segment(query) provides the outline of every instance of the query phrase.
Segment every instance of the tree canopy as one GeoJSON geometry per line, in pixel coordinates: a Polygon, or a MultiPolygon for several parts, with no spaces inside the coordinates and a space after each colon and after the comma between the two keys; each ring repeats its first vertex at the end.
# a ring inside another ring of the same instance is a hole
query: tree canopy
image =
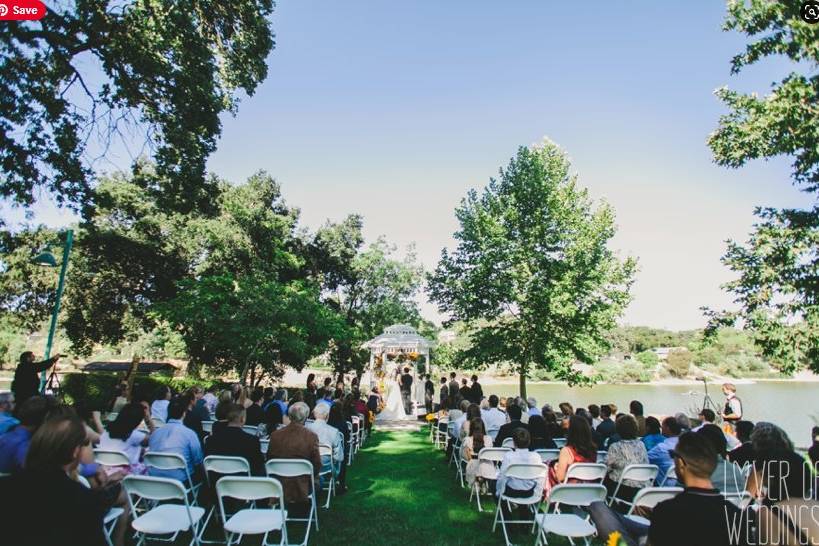
{"type": "Polygon", "coordinates": [[[481,193],[471,190],[455,212],[461,228],[454,235],[458,245],[453,252],[444,250],[437,268],[430,278],[430,296],[451,319],[469,324],[482,320],[487,323],[472,333],[470,346],[461,356],[478,365],[500,362],[511,362],[519,372],[521,395],[525,397],[525,380],[532,366],[554,371],[558,376],[571,382],[581,381],[583,377],[571,366],[576,360],[591,362],[609,347],[606,335],[630,299],[629,290],[637,264],[632,258],[621,261],[607,246],[615,231],[613,210],[606,203],[595,207],[586,190],[579,187],[567,156],[557,145],[547,140],[540,145],[519,148],[517,153],[481,193]]]}
{"type": "Polygon", "coordinates": [[[38,189],[48,191],[58,202],[88,214],[95,197],[93,190],[99,160],[105,160],[112,145],[132,149],[137,157],[147,151],[156,163],[159,174],[156,185],[143,188],[162,196],[163,206],[191,210],[207,203],[208,195],[204,190],[206,158],[214,149],[221,127],[219,114],[237,109],[239,91],[251,95],[267,74],[266,57],[275,45],[268,17],[273,11],[273,0],[198,0],[181,4],[171,0],[116,1],[100,0],[49,4],[49,13],[40,20],[0,24],[0,195],[30,207],[38,189]]]}
{"type": "Polygon", "coordinates": [[[746,50],[732,58],[733,74],[767,57],[784,56],[794,63],[794,70],[779,82],[774,82],[768,95],[746,94],[723,88],[716,93],[730,111],[720,118],[718,127],[708,140],[718,164],[736,169],[755,159],[782,156],[793,158],[791,182],[813,196],[814,204],[810,209],[760,207],[755,210],[758,220],[745,244],[730,240],[722,262],[738,275],[724,287],[734,294],[738,310],[733,312],[708,311],[711,318],[709,333],[713,334],[721,327],[739,321],[750,331],[768,359],[784,372],[790,373],[806,365],[819,373],[819,253],[819,207],[815,204],[819,187],[819,35],[819,26],[801,20],[799,2],[750,1],[730,1],[724,30],[742,32],[750,38],[746,50]]]}

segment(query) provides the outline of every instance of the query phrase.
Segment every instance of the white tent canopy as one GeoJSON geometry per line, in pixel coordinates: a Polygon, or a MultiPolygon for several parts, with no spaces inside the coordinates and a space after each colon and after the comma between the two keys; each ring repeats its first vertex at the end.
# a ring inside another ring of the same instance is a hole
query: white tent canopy
{"type": "MultiPolygon", "coordinates": [[[[431,370],[430,349],[434,346],[433,342],[420,335],[415,328],[406,324],[397,324],[385,328],[382,334],[364,343],[362,347],[370,350],[370,381],[371,385],[375,384],[374,370],[377,358],[379,362],[378,368],[382,374],[387,371],[386,366],[390,359],[397,360],[398,355],[410,355],[423,356],[425,360],[425,367],[428,374],[431,370]]],[[[415,384],[417,389],[421,388],[421,397],[423,401],[423,385],[416,379],[415,384]]],[[[413,366],[413,376],[416,376],[415,366],[413,366]]]]}

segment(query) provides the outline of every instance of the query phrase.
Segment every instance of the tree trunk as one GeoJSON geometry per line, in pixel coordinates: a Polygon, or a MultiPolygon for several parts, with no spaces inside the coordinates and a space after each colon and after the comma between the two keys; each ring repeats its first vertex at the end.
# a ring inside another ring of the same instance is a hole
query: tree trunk
{"type": "Polygon", "coordinates": [[[519,379],[519,383],[520,397],[525,400],[527,398],[526,383],[526,370],[522,368],[520,372],[519,379]]]}
{"type": "Polygon", "coordinates": [[[127,384],[126,391],[124,395],[128,401],[132,401],[132,393],[137,373],[139,363],[141,359],[138,355],[134,355],[132,359],[131,365],[129,371],[127,375],[127,384]]]}

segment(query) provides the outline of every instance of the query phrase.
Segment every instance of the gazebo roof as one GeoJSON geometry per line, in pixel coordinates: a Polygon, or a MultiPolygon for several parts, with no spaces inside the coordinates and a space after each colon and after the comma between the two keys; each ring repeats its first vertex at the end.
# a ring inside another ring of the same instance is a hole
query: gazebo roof
{"type": "Polygon", "coordinates": [[[427,350],[433,346],[433,342],[418,334],[417,330],[411,326],[406,324],[397,324],[385,328],[383,333],[363,344],[363,347],[372,350],[405,349],[427,350]]]}

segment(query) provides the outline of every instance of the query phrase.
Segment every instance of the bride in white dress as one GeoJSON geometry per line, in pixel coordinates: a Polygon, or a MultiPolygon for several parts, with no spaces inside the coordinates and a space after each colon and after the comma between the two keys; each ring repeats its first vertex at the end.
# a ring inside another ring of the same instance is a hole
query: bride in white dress
{"type": "Polygon", "coordinates": [[[409,418],[405,411],[398,381],[394,378],[387,380],[385,385],[386,391],[385,404],[383,409],[376,417],[376,421],[387,421],[406,420],[409,418]]]}

